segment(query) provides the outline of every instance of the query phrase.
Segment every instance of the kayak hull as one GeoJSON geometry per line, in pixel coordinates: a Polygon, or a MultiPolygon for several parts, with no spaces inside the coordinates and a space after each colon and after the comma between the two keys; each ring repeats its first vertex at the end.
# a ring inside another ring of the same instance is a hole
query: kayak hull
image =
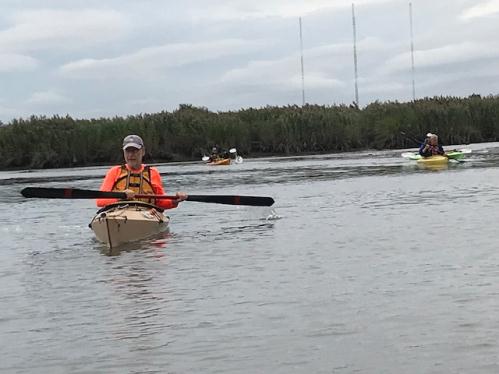
{"type": "Polygon", "coordinates": [[[221,159],[206,163],[209,165],[230,165],[231,161],[231,159],[229,158],[225,159],[221,159]]]}
{"type": "Polygon", "coordinates": [[[448,164],[449,160],[448,157],[440,155],[436,155],[428,157],[423,157],[419,159],[416,160],[417,163],[421,165],[439,166],[448,164]]]}
{"type": "MultiPolygon", "coordinates": [[[[445,153],[445,155],[448,159],[459,160],[463,160],[465,157],[465,155],[471,153],[471,150],[467,149],[462,149],[464,150],[455,150],[448,152],[445,153]]],[[[410,160],[417,161],[423,159],[425,159],[417,152],[405,152],[401,154],[402,157],[410,160]]]]}
{"type": "Polygon", "coordinates": [[[135,241],[146,238],[168,229],[169,218],[163,214],[161,209],[153,205],[141,202],[127,202],[111,204],[100,210],[93,218],[89,226],[94,232],[97,239],[112,249],[126,243],[135,241]]]}

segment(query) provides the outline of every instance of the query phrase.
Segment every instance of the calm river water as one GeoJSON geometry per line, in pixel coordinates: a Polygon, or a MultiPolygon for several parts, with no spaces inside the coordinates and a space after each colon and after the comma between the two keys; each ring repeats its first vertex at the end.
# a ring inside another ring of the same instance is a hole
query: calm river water
{"type": "Polygon", "coordinates": [[[96,209],[92,200],[23,199],[18,192],[25,186],[66,186],[97,189],[107,168],[92,168],[0,173],[0,232],[3,243],[0,252],[0,373],[469,373],[498,373],[499,365],[499,143],[470,145],[473,151],[467,161],[438,171],[420,169],[399,156],[402,151],[368,152],[288,158],[246,159],[244,164],[213,168],[197,163],[158,165],[169,193],[180,189],[193,194],[245,194],[273,196],[277,203],[271,209],[185,202],[177,209],[169,211],[171,226],[169,234],[125,247],[123,251],[109,255],[87,226],[96,209]]]}

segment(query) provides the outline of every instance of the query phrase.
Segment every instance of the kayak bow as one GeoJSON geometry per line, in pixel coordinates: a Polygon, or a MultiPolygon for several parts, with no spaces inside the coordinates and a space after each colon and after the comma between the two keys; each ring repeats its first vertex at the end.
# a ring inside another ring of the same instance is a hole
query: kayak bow
{"type": "Polygon", "coordinates": [[[99,241],[106,244],[111,249],[126,243],[146,238],[158,233],[164,231],[168,228],[169,218],[163,214],[162,209],[150,204],[138,201],[123,201],[117,203],[111,204],[98,211],[90,223],[89,226],[94,232],[99,241]]]}

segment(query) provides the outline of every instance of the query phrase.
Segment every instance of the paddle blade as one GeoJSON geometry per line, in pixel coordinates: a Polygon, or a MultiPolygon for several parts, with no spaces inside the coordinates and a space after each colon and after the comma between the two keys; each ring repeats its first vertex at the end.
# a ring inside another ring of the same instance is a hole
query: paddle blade
{"type": "Polygon", "coordinates": [[[87,190],[71,188],[53,188],[31,187],[25,187],[21,192],[22,195],[27,198],[51,198],[74,199],[86,199],[109,198],[115,198],[122,199],[126,198],[126,194],[119,192],[110,192],[91,190],[87,190]]]}
{"type": "Polygon", "coordinates": [[[187,201],[224,204],[233,205],[263,206],[270,206],[274,204],[274,200],[270,197],[256,196],[249,196],[227,195],[188,195],[187,201]]]}

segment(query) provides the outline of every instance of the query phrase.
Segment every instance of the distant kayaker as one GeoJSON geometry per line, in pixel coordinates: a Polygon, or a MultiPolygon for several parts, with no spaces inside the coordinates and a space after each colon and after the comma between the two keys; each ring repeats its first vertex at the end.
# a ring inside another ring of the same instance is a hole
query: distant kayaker
{"type": "MultiPolygon", "coordinates": [[[[134,200],[136,194],[148,194],[165,195],[161,177],[156,168],[142,164],[142,160],[145,154],[145,148],[144,143],[141,137],[137,135],[129,135],[123,139],[123,152],[125,164],[114,166],[108,171],[100,188],[101,191],[116,191],[125,192],[128,200],[134,200]]],[[[164,209],[169,209],[177,207],[179,203],[187,198],[187,194],[177,191],[175,200],[171,199],[140,199],[164,209]]],[[[102,207],[117,202],[119,199],[97,199],[97,206],[102,207]]]]}
{"type": "Polygon", "coordinates": [[[419,150],[419,154],[424,157],[429,157],[435,155],[442,155],[444,154],[444,150],[442,146],[440,145],[438,140],[438,136],[435,134],[428,133],[427,135],[427,139],[425,141],[421,146],[419,150]]]}
{"type": "Polygon", "coordinates": [[[213,162],[219,160],[217,159],[221,158],[220,152],[221,152],[220,148],[218,145],[214,145],[212,148],[210,156],[209,162],[213,162]]]}

